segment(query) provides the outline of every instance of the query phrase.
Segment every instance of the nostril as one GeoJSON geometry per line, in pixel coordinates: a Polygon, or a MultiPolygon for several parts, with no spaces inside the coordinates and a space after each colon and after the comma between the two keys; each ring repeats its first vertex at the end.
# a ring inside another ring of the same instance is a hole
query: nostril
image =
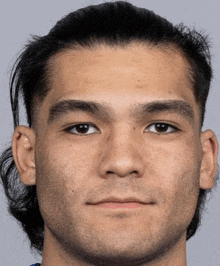
{"type": "Polygon", "coordinates": [[[132,171],[131,174],[138,174],[138,171],[132,171]]]}
{"type": "Polygon", "coordinates": [[[108,174],[114,174],[114,172],[110,171],[105,172],[108,174]]]}

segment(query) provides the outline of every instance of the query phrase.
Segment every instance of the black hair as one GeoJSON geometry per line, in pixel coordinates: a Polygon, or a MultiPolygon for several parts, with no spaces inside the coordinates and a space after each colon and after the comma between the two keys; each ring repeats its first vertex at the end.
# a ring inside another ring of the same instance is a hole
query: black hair
{"type": "MultiPolygon", "coordinates": [[[[129,3],[121,1],[110,3],[106,3],[95,6],[91,6],[72,12],[57,22],[47,35],[42,37],[33,37],[33,40],[28,43],[16,62],[12,71],[10,87],[11,103],[15,129],[19,124],[19,99],[23,99],[29,127],[33,126],[35,112],[34,107],[37,103],[42,102],[49,90],[49,82],[50,70],[48,62],[51,57],[65,49],[77,49],[77,47],[81,47],[89,49],[98,44],[106,44],[110,46],[125,46],[132,42],[138,42],[150,44],[157,46],[163,45],[168,46],[172,46],[180,51],[188,61],[189,65],[189,73],[195,98],[201,110],[201,127],[204,119],[205,106],[210,86],[212,75],[211,62],[208,42],[206,37],[194,30],[191,30],[181,24],[174,26],[165,19],[146,9],[136,7],[129,3]]],[[[40,213],[39,208],[36,191],[36,186],[25,186],[20,182],[17,170],[13,159],[11,146],[2,153],[0,160],[0,172],[3,185],[8,201],[9,211],[21,224],[30,239],[31,247],[42,253],[43,248],[44,230],[44,222],[40,213]]],[[[187,240],[194,235],[200,223],[201,213],[205,200],[208,191],[200,189],[197,205],[193,219],[187,229],[187,240]]]]}

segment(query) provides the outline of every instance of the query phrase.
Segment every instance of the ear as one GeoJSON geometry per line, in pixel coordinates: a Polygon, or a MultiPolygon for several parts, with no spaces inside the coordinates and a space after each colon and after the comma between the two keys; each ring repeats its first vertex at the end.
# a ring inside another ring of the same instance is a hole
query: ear
{"type": "Polygon", "coordinates": [[[215,183],[215,179],[217,170],[217,164],[218,146],[218,142],[215,135],[213,131],[209,130],[205,130],[207,131],[201,133],[201,139],[202,149],[203,153],[202,158],[200,173],[200,188],[206,190],[208,190],[214,187],[215,183]]]}
{"type": "Polygon", "coordinates": [[[15,129],[12,141],[12,148],[13,156],[17,169],[18,170],[20,179],[23,184],[28,186],[35,185],[36,183],[35,162],[34,152],[35,150],[35,134],[33,130],[33,129],[23,126],[19,126],[15,129]]]}

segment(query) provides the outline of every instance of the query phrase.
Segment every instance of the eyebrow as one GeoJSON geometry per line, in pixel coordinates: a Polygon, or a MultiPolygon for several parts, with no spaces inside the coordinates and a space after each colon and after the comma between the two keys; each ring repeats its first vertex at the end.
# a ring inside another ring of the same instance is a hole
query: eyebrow
{"type": "MultiPolygon", "coordinates": [[[[115,115],[111,108],[106,105],[98,103],[93,101],[88,101],[71,99],[67,100],[60,101],[51,106],[49,111],[48,124],[50,124],[68,113],[73,112],[80,112],[78,111],[89,113],[96,116],[100,117],[101,119],[110,120],[115,115]]],[[[134,104],[130,109],[130,115],[134,117],[140,117],[138,118],[146,117],[146,115],[168,112],[176,113],[184,118],[188,120],[192,123],[194,118],[194,112],[192,106],[188,103],[184,101],[180,100],[163,100],[161,101],[153,101],[148,103],[144,103],[134,104]]]]}
{"type": "Polygon", "coordinates": [[[60,101],[51,106],[50,110],[49,111],[48,124],[50,124],[64,115],[71,112],[80,112],[78,111],[89,113],[93,115],[95,115],[101,118],[106,120],[110,118],[111,111],[110,111],[108,107],[99,103],[92,101],[87,101],[71,99],[72,100],[66,100],[60,101]]]}
{"type": "Polygon", "coordinates": [[[192,107],[188,102],[180,100],[164,100],[162,101],[155,101],[144,104],[138,104],[138,105],[134,107],[133,116],[140,117],[145,116],[148,114],[154,114],[168,112],[176,113],[177,114],[188,120],[190,121],[188,122],[193,122],[194,118],[194,112],[192,107]]]}

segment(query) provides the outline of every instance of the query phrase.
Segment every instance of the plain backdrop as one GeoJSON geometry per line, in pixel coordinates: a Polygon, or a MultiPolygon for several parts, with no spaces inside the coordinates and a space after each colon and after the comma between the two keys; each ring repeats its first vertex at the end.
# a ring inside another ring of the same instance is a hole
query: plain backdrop
{"type": "MultiPolygon", "coordinates": [[[[69,0],[40,0],[36,1],[30,0],[9,0],[0,2],[0,112],[0,151],[3,151],[10,143],[13,130],[12,116],[10,108],[8,83],[9,83],[10,70],[19,53],[31,35],[43,35],[47,34],[51,27],[62,17],[70,12],[82,7],[92,4],[98,4],[105,1],[89,1],[81,0],[77,1],[69,0]]],[[[220,125],[219,121],[220,113],[220,108],[219,104],[220,96],[220,31],[219,27],[220,23],[220,2],[217,0],[183,0],[129,0],[135,5],[149,9],[166,18],[173,23],[176,24],[183,22],[187,26],[195,28],[209,34],[212,44],[211,48],[214,77],[207,105],[207,111],[203,130],[210,128],[214,131],[219,139],[220,133],[220,125]]],[[[220,184],[213,191],[211,196],[207,202],[205,212],[203,213],[202,224],[199,230],[193,238],[187,242],[187,254],[188,266],[220,266],[220,211],[219,207],[220,197],[220,184]]],[[[8,214],[6,200],[2,187],[0,186],[0,266],[27,266],[37,262],[41,262],[41,257],[30,251],[28,239],[15,219],[8,214]]]]}

